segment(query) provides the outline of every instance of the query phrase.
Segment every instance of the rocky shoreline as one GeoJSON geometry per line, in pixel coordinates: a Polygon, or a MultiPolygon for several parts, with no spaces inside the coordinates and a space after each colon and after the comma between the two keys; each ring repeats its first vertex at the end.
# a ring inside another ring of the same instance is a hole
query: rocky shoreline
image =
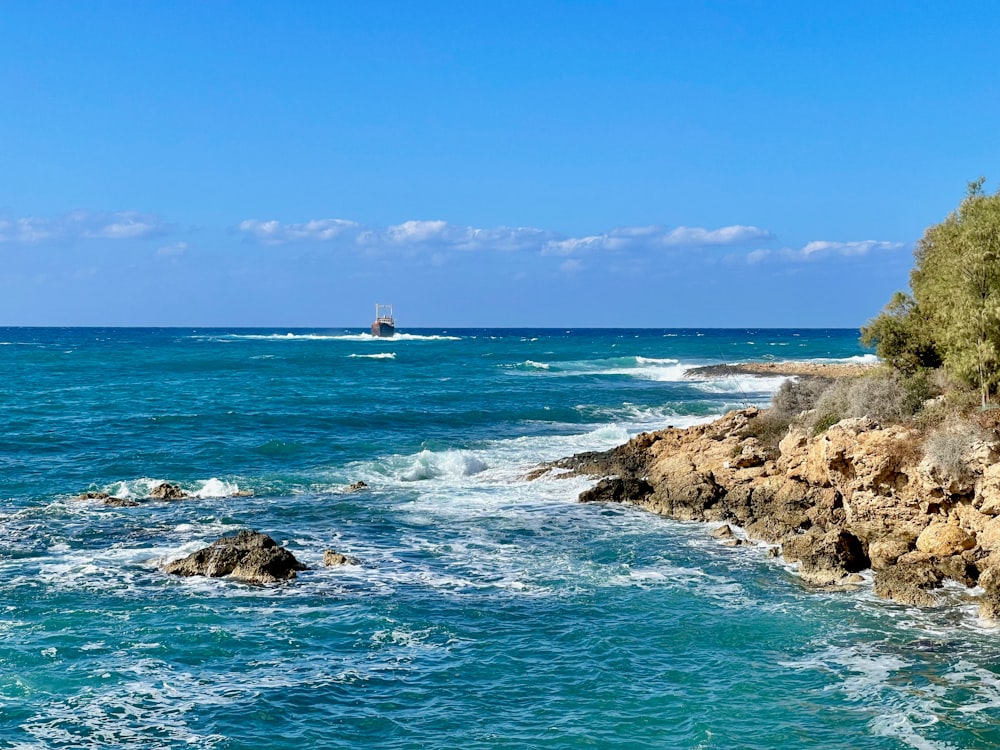
{"type": "MultiPolygon", "coordinates": [[[[581,494],[580,501],[629,503],[672,519],[730,524],[744,529],[748,539],[773,545],[789,563],[797,563],[803,581],[825,587],[861,582],[860,572],[872,569],[876,595],[910,605],[937,606],[945,603],[939,592],[947,579],[966,585],[983,618],[1000,619],[1000,444],[986,439],[976,442],[963,454],[960,469],[948,470],[923,457],[918,429],[902,425],[881,425],[868,418],[844,420],[814,436],[793,425],[774,452],[754,436],[754,423],[767,411],[751,408],[729,413],[710,424],[640,434],[624,445],[605,452],[582,453],[547,465],[543,470],[595,477],[598,483],[581,494]]],[[[730,536],[721,525],[715,535],[730,536]]]]}
{"type": "Polygon", "coordinates": [[[737,375],[771,376],[775,377],[790,376],[798,376],[832,378],[857,377],[870,371],[877,365],[862,362],[854,363],[789,362],[753,362],[729,364],[710,365],[692,368],[685,372],[685,377],[719,377],[737,375]]]}

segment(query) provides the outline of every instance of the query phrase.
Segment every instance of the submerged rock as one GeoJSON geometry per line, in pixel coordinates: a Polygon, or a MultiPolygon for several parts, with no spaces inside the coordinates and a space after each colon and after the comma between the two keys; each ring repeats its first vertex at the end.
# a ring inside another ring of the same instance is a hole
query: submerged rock
{"type": "Polygon", "coordinates": [[[105,506],[120,507],[135,507],[139,505],[137,501],[127,498],[120,498],[101,491],[87,491],[76,496],[72,499],[79,501],[100,500],[105,506]]]}
{"type": "Polygon", "coordinates": [[[350,556],[329,549],[324,552],[323,561],[324,566],[331,567],[346,565],[359,565],[360,561],[356,557],[350,556]]]}
{"type": "Polygon", "coordinates": [[[292,553],[280,546],[268,535],[250,530],[243,530],[234,536],[224,537],[206,547],[184,558],[166,564],[163,569],[167,573],[183,576],[231,577],[251,584],[266,584],[295,578],[298,571],[307,569],[292,553]]]}
{"type": "Polygon", "coordinates": [[[369,485],[363,481],[359,480],[351,484],[346,488],[346,492],[351,493],[361,491],[369,488],[369,485]]]}

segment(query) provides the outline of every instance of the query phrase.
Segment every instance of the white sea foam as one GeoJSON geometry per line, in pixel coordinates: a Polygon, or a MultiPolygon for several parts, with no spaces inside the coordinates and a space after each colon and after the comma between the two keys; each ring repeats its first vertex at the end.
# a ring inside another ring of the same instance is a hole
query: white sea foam
{"type": "Polygon", "coordinates": [[[201,498],[213,498],[230,497],[235,495],[240,492],[239,485],[234,482],[229,482],[222,480],[213,477],[213,478],[203,481],[191,494],[196,497],[201,498]]]}
{"type": "Polygon", "coordinates": [[[380,352],[382,353],[362,354],[353,353],[347,356],[350,358],[383,359],[396,359],[396,354],[391,352],[380,352]]]}
{"type": "Polygon", "coordinates": [[[534,361],[529,359],[524,362],[523,366],[527,368],[532,368],[536,369],[547,370],[551,369],[552,365],[551,364],[534,361]]]}

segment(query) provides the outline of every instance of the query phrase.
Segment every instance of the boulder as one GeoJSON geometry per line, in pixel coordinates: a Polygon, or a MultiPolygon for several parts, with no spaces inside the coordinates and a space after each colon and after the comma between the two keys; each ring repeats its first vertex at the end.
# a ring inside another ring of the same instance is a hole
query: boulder
{"type": "Polygon", "coordinates": [[[162,482],[152,489],[150,493],[150,498],[164,500],[174,500],[183,499],[188,497],[187,493],[178,486],[167,482],[162,482]]]}
{"type": "Polygon", "coordinates": [[[803,534],[790,537],[783,546],[786,561],[800,561],[799,573],[802,579],[810,584],[824,586],[840,582],[852,573],[856,573],[869,567],[869,561],[859,540],[844,530],[832,529],[825,533],[813,529],[803,534]]]}
{"type": "Polygon", "coordinates": [[[723,525],[711,531],[710,534],[713,538],[720,539],[732,539],[734,535],[732,528],[727,524],[723,524],[723,525]]]}
{"type": "Polygon", "coordinates": [[[874,541],[869,545],[868,554],[873,570],[881,570],[887,568],[896,563],[899,558],[910,551],[910,544],[904,540],[893,538],[885,538],[874,541]]]}
{"type": "Polygon", "coordinates": [[[957,525],[938,521],[932,523],[921,532],[916,541],[916,547],[918,551],[942,557],[958,554],[975,546],[975,539],[957,525]]]}
{"type": "Polygon", "coordinates": [[[984,514],[992,516],[1000,515],[1000,462],[986,467],[983,471],[982,476],[977,483],[976,492],[976,498],[980,511],[984,514]]]}
{"type": "Polygon", "coordinates": [[[935,567],[930,559],[901,562],[908,556],[904,555],[896,565],[876,571],[874,579],[874,592],[878,596],[912,606],[933,606],[938,602],[930,591],[940,587],[943,576],[935,567]]]}
{"type": "Polygon", "coordinates": [[[324,566],[331,567],[345,565],[359,565],[360,561],[357,558],[343,554],[330,549],[324,551],[323,562],[324,566]]]}
{"type": "Polygon", "coordinates": [[[610,477],[601,480],[593,487],[581,493],[579,497],[579,502],[592,502],[639,503],[646,499],[652,490],[648,482],[642,479],[610,477]]]}
{"type": "Polygon", "coordinates": [[[369,485],[363,481],[359,480],[359,481],[354,482],[347,487],[346,491],[350,493],[356,492],[368,489],[369,485]]]}
{"type": "Polygon", "coordinates": [[[266,584],[296,578],[296,571],[305,570],[306,566],[299,562],[292,553],[281,547],[268,535],[250,530],[243,530],[234,536],[224,537],[204,548],[184,558],[169,563],[164,566],[164,572],[182,576],[231,577],[251,584],[266,584]]]}

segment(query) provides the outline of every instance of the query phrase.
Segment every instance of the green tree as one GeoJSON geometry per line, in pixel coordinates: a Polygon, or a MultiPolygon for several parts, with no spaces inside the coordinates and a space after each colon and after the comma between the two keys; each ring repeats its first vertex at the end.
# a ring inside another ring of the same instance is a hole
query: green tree
{"type": "Polygon", "coordinates": [[[916,303],[927,317],[931,336],[949,372],[979,387],[983,407],[989,403],[991,393],[1000,381],[1000,228],[1000,194],[986,195],[982,189],[984,181],[980,179],[970,184],[968,192],[958,209],[943,222],[928,229],[915,250],[916,265],[911,274],[911,286],[916,303]]]}
{"type": "Polygon", "coordinates": [[[862,329],[862,341],[875,346],[879,356],[899,371],[909,372],[942,364],[950,373],[978,387],[984,408],[1000,383],[1000,192],[988,196],[983,189],[985,180],[981,178],[969,184],[967,193],[957,209],[942,222],[928,228],[915,247],[915,264],[910,277],[911,294],[897,293],[883,311],[862,329]]]}
{"type": "Polygon", "coordinates": [[[930,334],[931,329],[926,316],[911,296],[903,292],[896,292],[882,312],[862,328],[861,340],[865,345],[875,347],[877,355],[895,369],[909,375],[925,368],[935,368],[942,365],[941,357],[930,334]]]}

